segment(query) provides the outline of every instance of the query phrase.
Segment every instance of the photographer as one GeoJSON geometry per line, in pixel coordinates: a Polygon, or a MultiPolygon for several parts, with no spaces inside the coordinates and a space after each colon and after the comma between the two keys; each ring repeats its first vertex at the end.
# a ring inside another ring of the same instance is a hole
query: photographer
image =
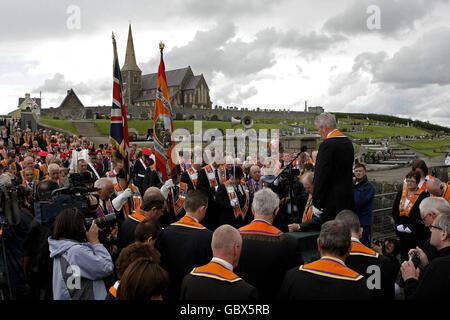
{"type": "Polygon", "coordinates": [[[294,223],[298,223],[301,218],[300,215],[306,204],[308,196],[303,185],[298,178],[299,170],[297,169],[287,168],[270,188],[277,193],[280,199],[280,210],[274,222],[274,226],[275,226],[284,232],[290,231],[288,225],[294,223]]]}
{"type": "MultiPolygon", "coordinates": [[[[51,260],[49,257],[48,238],[52,233],[54,219],[42,223],[35,219],[32,223],[24,242],[24,268],[27,282],[30,286],[35,300],[52,300],[52,295],[51,282],[52,270],[51,260]]],[[[52,180],[48,180],[40,182],[37,188],[36,198],[36,202],[48,201],[51,200],[51,195],[52,191],[58,189],[58,184],[52,180]]]]}
{"type": "Polygon", "coordinates": [[[0,291],[3,291],[1,297],[6,299],[6,295],[10,299],[24,299],[29,298],[30,290],[26,283],[23,266],[24,250],[23,246],[25,237],[29,227],[29,214],[24,211],[22,204],[24,203],[26,194],[22,191],[22,186],[16,186],[10,174],[5,173],[0,176],[0,264],[1,268],[0,273],[2,276],[0,279],[1,286],[0,291]]]}
{"type": "Polygon", "coordinates": [[[431,238],[430,243],[438,250],[436,258],[429,262],[426,255],[420,248],[412,249],[409,253],[414,253],[418,256],[420,261],[417,266],[411,261],[405,261],[401,267],[402,276],[405,281],[405,296],[407,300],[421,300],[425,299],[436,300],[448,298],[450,295],[450,216],[446,215],[439,215],[436,219],[430,226],[431,234],[431,238]],[[423,271],[423,275],[419,281],[419,276],[423,271]]]}
{"type": "Polygon", "coordinates": [[[114,267],[111,257],[104,246],[98,241],[98,227],[93,221],[88,232],[86,230],[83,215],[75,208],[62,210],[56,217],[53,234],[49,239],[50,256],[53,260],[53,295],[55,300],[104,300],[107,294],[103,278],[112,274],[114,267]]]}

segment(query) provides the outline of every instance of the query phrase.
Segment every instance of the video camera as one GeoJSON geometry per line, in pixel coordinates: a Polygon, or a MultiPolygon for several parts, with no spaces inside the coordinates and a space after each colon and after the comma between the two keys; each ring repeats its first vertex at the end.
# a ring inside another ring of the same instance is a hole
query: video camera
{"type": "Polygon", "coordinates": [[[32,194],[32,190],[28,187],[20,184],[18,184],[16,177],[8,177],[5,181],[5,179],[1,180],[5,183],[0,183],[0,214],[5,216],[7,223],[12,225],[16,225],[20,223],[20,205],[24,206],[25,201],[28,196],[32,194]]]}
{"type": "Polygon", "coordinates": [[[92,183],[92,176],[88,171],[83,173],[72,173],[69,177],[69,186],[67,187],[56,189],[52,191],[50,196],[46,200],[39,199],[39,202],[35,202],[34,207],[35,219],[41,223],[51,223],[62,210],[69,208],[75,207],[85,215],[90,209],[89,202],[89,195],[93,192],[99,191],[97,188],[89,188],[86,186],[92,183]]]}

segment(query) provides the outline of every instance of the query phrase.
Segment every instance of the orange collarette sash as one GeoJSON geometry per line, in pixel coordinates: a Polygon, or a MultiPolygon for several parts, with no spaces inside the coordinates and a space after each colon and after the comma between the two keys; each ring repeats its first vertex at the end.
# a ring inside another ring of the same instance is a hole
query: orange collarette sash
{"type": "Polygon", "coordinates": [[[302,218],[302,223],[308,221],[312,219],[313,211],[312,195],[310,194],[309,194],[307,202],[302,218]]]}
{"type": "Polygon", "coordinates": [[[332,131],[327,137],[327,139],[330,138],[341,137],[345,137],[345,135],[341,132],[338,130],[336,129],[332,131]]]}
{"type": "Polygon", "coordinates": [[[136,212],[131,215],[130,215],[127,217],[135,221],[140,222],[147,220],[149,219],[141,213],[140,210],[137,210],[136,212]]]}
{"type": "Polygon", "coordinates": [[[249,224],[238,229],[238,231],[242,234],[260,234],[272,236],[278,236],[284,233],[264,220],[254,220],[249,224]]]}
{"type": "Polygon", "coordinates": [[[193,269],[190,274],[196,276],[211,278],[223,281],[231,282],[235,282],[243,280],[219,262],[216,261],[212,261],[206,265],[199,267],[193,269]]]}
{"type": "Polygon", "coordinates": [[[110,287],[109,292],[113,297],[117,299],[117,292],[120,282],[118,281],[116,281],[114,285],[110,287]]]}
{"type": "Polygon", "coordinates": [[[179,226],[197,229],[206,229],[204,226],[199,223],[196,222],[192,217],[185,215],[185,216],[180,219],[180,220],[176,222],[171,224],[171,225],[175,226],[179,226]]]}
{"type": "MultiPolygon", "coordinates": [[[[444,187],[442,196],[439,197],[441,197],[448,201],[450,201],[450,184],[446,183],[448,184],[444,184],[444,187]]],[[[432,194],[429,196],[434,197],[438,197],[432,194]]]]}
{"type": "Polygon", "coordinates": [[[178,195],[178,199],[173,199],[175,200],[173,201],[177,200],[176,201],[174,204],[175,213],[178,215],[181,211],[183,208],[183,206],[185,199],[187,191],[187,184],[182,182],[180,182],[180,190],[178,195]]]}
{"type": "Polygon", "coordinates": [[[418,191],[420,190],[417,190],[413,197],[410,200],[406,208],[407,209],[404,209],[404,205],[407,197],[407,192],[408,190],[405,185],[403,188],[401,200],[399,206],[399,215],[408,217],[410,213],[411,208],[413,207],[421,192],[418,191]]]}
{"type": "Polygon", "coordinates": [[[360,242],[358,240],[352,239],[352,244],[351,248],[350,255],[358,255],[376,258],[378,258],[379,254],[375,252],[375,251],[365,246],[360,242]]]}
{"type": "Polygon", "coordinates": [[[208,165],[204,167],[206,174],[210,183],[210,187],[214,188],[218,186],[220,184],[225,182],[226,180],[226,173],[225,168],[223,165],[219,165],[219,179],[220,177],[221,181],[216,181],[214,170],[212,166],[210,165],[208,165]]]}
{"type": "MultiPolygon", "coordinates": [[[[141,203],[141,199],[140,194],[138,190],[133,183],[131,186],[132,195],[131,200],[132,198],[132,208],[130,208],[130,202],[128,201],[124,204],[122,208],[125,215],[125,217],[130,217],[133,211],[137,211],[140,207],[141,203]]],[[[118,184],[114,184],[114,188],[117,193],[123,191],[119,184],[117,183],[118,184]]]]}
{"type": "Polygon", "coordinates": [[[321,258],[321,259],[305,265],[300,266],[299,270],[323,276],[337,279],[353,281],[357,281],[363,278],[360,274],[347,267],[343,264],[337,259],[332,257],[325,256],[321,258]]]}
{"type": "Polygon", "coordinates": [[[247,213],[249,204],[249,191],[245,188],[243,187],[246,196],[246,200],[244,208],[241,208],[239,203],[239,199],[237,197],[235,192],[234,187],[228,180],[226,183],[226,190],[228,194],[230,201],[231,201],[236,198],[236,203],[234,207],[233,206],[233,211],[236,219],[240,214],[244,220],[247,213]]]}
{"type": "Polygon", "coordinates": [[[198,179],[198,174],[193,168],[189,168],[188,171],[189,176],[195,188],[196,188],[198,179]]]}

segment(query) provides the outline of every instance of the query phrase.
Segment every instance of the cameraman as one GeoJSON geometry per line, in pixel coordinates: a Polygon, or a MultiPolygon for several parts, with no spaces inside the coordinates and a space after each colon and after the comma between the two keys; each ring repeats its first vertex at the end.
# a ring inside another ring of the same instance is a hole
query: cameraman
{"type": "Polygon", "coordinates": [[[7,286],[11,295],[9,298],[23,299],[28,298],[30,293],[29,288],[26,284],[25,276],[23,266],[24,250],[23,246],[25,237],[28,230],[27,219],[27,213],[23,211],[22,205],[24,194],[20,194],[21,192],[20,186],[16,187],[12,181],[12,176],[7,173],[3,173],[0,178],[0,262],[2,278],[0,281],[4,283],[3,288],[7,286]]]}
{"type": "MultiPolygon", "coordinates": [[[[24,267],[27,283],[30,285],[34,299],[39,300],[39,299],[48,300],[52,300],[52,290],[51,286],[52,268],[51,260],[49,257],[48,238],[52,233],[54,219],[44,223],[34,220],[33,221],[24,242],[24,267]]],[[[50,201],[52,191],[59,188],[58,184],[52,180],[48,180],[40,182],[37,188],[36,202],[46,201],[50,201]]]]}
{"type": "Polygon", "coordinates": [[[118,228],[116,218],[120,211],[116,211],[117,203],[115,200],[111,201],[111,197],[114,193],[114,186],[112,182],[109,178],[103,177],[95,181],[94,187],[98,189],[96,197],[92,196],[90,200],[92,209],[89,218],[102,218],[107,217],[108,221],[107,225],[101,228],[99,235],[100,242],[105,246],[114,258],[118,253],[117,238],[116,236],[118,228]],[[94,212],[95,203],[97,204],[94,212]]]}
{"type": "Polygon", "coordinates": [[[308,196],[301,182],[298,178],[299,170],[287,168],[270,188],[277,193],[280,199],[280,208],[279,213],[274,221],[274,225],[284,232],[288,232],[289,230],[288,225],[294,223],[298,223],[301,218],[299,216],[306,204],[308,196]]]}

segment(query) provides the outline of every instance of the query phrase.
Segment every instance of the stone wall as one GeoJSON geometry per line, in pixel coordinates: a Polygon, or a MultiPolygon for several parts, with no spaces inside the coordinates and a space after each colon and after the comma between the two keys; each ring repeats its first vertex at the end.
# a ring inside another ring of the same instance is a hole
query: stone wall
{"type": "MultiPolygon", "coordinates": [[[[208,109],[204,109],[193,107],[173,107],[173,112],[175,120],[198,120],[221,121],[231,121],[231,117],[240,118],[248,115],[255,120],[298,120],[313,119],[317,114],[315,113],[299,111],[263,110],[233,109],[235,108],[226,109],[222,108],[208,109]]],[[[111,112],[111,106],[96,106],[80,108],[75,107],[73,108],[66,106],[63,108],[57,108],[41,109],[41,117],[60,118],[64,118],[70,120],[97,119],[109,119],[111,112]]],[[[146,106],[128,106],[127,113],[130,119],[141,119],[139,120],[153,119],[153,108],[146,106]]]]}

